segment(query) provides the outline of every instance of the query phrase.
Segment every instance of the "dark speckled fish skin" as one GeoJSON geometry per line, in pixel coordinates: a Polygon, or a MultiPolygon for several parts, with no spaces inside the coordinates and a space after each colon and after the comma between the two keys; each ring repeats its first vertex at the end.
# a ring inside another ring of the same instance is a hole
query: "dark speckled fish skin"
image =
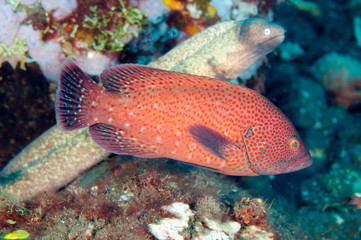
{"type": "Polygon", "coordinates": [[[224,174],[248,176],[280,174],[299,170],[311,165],[312,159],[292,124],[278,108],[265,98],[253,90],[224,81],[193,75],[167,71],[140,65],[121,65],[104,71],[100,76],[105,90],[100,87],[80,69],[73,62],[69,62],[64,68],[58,89],[56,106],[58,123],[64,130],[72,130],[89,126],[91,136],[98,144],[109,151],[119,154],[126,154],[150,158],[165,157],[213,169],[224,174]]]}

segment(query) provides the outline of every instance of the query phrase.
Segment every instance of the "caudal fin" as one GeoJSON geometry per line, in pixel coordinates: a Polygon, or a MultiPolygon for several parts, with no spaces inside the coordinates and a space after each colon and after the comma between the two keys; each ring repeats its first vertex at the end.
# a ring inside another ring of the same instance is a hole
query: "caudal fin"
{"type": "Polygon", "coordinates": [[[102,90],[99,86],[76,65],[73,61],[69,61],[63,68],[59,84],[58,83],[56,102],[56,117],[58,125],[63,129],[69,131],[84,127],[89,126],[89,113],[92,102],[94,102],[98,92],[102,90]]]}

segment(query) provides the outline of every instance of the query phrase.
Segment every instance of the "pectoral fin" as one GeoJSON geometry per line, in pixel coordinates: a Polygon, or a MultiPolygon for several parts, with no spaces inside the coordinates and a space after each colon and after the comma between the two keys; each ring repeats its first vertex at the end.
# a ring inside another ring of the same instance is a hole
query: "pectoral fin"
{"type": "Polygon", "coordinates": [[[187,127],[187,129],[194,140],[200,144],[207,150],[216,156],[225,160],[227,160],[227,155],[232,152],[239,148],[230,140],[218,131],[206,126],[202,124],[192,124],[187,127]]]}

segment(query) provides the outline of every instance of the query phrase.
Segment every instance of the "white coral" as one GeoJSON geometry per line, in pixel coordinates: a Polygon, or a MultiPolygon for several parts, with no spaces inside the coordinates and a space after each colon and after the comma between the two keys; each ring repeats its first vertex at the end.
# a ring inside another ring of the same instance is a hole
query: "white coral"
{"type": "Polygon", "coordinates": [[[212,0],[211,5],[216,9],[217,15],[218,16],[220,17],[222,21],[233,20],[240,21],[248,18],[254,16],[258,15],[258,8],[257,4],[253,3],[246,2],[241,0],[212,0]]]}
{"type": "Polygon", "coordinates": [[[182,220],[188,222],[189,218],[194,215],[192,211],[190,209],[188,204],[186,204],[179,202],[175,202],[168,206],[163,206],[162,209],[169,212],[173,214],[182,220]]]}
{"type": "Polygon", "coordinates": [[[53,12],[53,17],[54,15],[55,19],[60,20],[65,18],[70,15],[75,8],[76,10],[77,5],[77,1],[75,0],[42,0],[41,3],[41,4],[45,11],[49,12],[53,12]]]}
{"type": "Polygon", "coordinates": [[[175,202],[168,206],[163,206],[162,209],[171,213],[179,218],[166,218],[162,219],[156,224],[148,224],[150,231],[157,239],[162,240],[182,240],[185,238],[179,234],[184,230],[184,229],[188,227],[188,222],[190,217],[194,215],[190,209],[188,204],[183,203],[179,202],[175,202]]]}
{"type": "Polygon", "coordinates": [[[0,0],[0,14],[1,18],[0,25],[0,43],[3,43],[9,46],[13,44],[19,30],[21,22],[25,19],[26,15],[24,12],[20,12],[16,13],[13,11],[11,6],[0,0]]]}
{"type": "MultiPolygon", "coordinates": [[[[180,233],[188,227],[188,220],[195,214],[190,210],[189,205],[180,202],[176,202],[168,206],[163,206],[162,209],[171,213],[179,218],[166,218],[162,219],[156,224],[148,224],[150,232],[159,240],[183,240],[184,238],[180,233]]],[[[232,221],[223,222],[219,220],[206,218],[202,220],[205,224],[205,226],[200,222],[196,222],[193,228],[195,231],[194,236],[195,234],[194,240],[212,240],[216,239],[221,240],[232,240],[235,234],[240,230],[241,226],[239,223],[232,221]]]]}
{"type": "Polygon", "coordinates": [[[180,235],[180,232],[187,227],[188,227],[188,221],[184,221],[179,219],[173,218],[165,218],[160,220],[158,224],[150,224],[148,225],[151,233],[158,239],[161,240],[182,240],[185,238],[184,237],[180,235]]]}
{"type": "Polygon", "coordinates": [[[256,226],[247,226],[243,231],[240,237],[242,238],[240,239],[245,239],[264,240],[272,240],[274,239],[274,235],[272,232],[268,232],[261,229],[256,226]]]}
{"type": "Polygon", "coordinates": [[[196,236],[193,240],[211,240],[215,239],[220,240],[233,240],[234,238],[234,234],[235,234],[240,230],[241,226],[238,222],[231,221],[221,222],[220,220],[214,219],[210,219],[206,218],[202,221],[206,224],[205,225],[204,227],[201,223],[198,223],[195,227],[196,232],[197,232],[196,236]]]}

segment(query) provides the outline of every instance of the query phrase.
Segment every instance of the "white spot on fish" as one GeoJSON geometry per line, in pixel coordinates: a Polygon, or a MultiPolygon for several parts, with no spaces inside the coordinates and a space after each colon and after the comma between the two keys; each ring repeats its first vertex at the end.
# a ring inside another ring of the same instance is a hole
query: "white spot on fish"
{"type": "Polygon", "coordinates": [[[143,131],[147,128],[143,126],[140,128],[141,133],[142,132],[145,132],[143,131]]]}
{"type": "Polygon", "coordinates": [[[125,127],[129,127],[130,125],[130,123],[125,123],[125,127]]]}
{"type": "Polygon", "coordinates": [[[181,132],[179,130],[176,134],[178,137],[181,136],[181,132]]]}
{"type": "Polygon", "coordinates": [[[158,108],[158,104],[156,102],[153,106],[154,108],[158,108]]]}
{"type": "Polygon", "coordinates": [[[187,157],[187,159],[192,159],[192,154],[188,154],[187,157]]]}
{"type": "Polygon", "coordinates": [[[227,167],[227,165],[226,161],[222,161],[219,168],[222,169],[226,167],[227,167]]]}
{"type": "Polygon", "coordinates": [[[111,112],[112,110],[113,112],[113,108],[110,107],[108,110],[111,112]]]}
{"type": "Polygon", "coordinates": [[[190,109],[190,106],[188,105],[186,105],[185,109],[188,110],[190,109]]]}
{"type": "Polygon", "coordinates": [[[98,118],[96,117],[95,116],[94,121],[98,121],[98,118]]]}
{"type": "Polygon", "coordinates": [[[177,140],[175,143],[176,146],[179,146],[180,144],[177,140]]]}
{"type": "Polygon", "coordinates": [[[108,118],[108,123],[111,123],[113,119],[112,118],[108,118]]]}
{"type": "Polygon", "coordinates": [[[161,140],[163,139],[159,136],[157,136],[156,140],[159,142],[163,141],[161,140]]]}
{"type": "Polygon", "coordinates": [[[96,104],[94,101],[90,104],[93,106],[97,105],[96,104]]]}
{"type": "Polygon", "coordinates": [[[133,112],[129,112],[129,115],[132,116],[133,116],[134,113],[133,112]]]}

